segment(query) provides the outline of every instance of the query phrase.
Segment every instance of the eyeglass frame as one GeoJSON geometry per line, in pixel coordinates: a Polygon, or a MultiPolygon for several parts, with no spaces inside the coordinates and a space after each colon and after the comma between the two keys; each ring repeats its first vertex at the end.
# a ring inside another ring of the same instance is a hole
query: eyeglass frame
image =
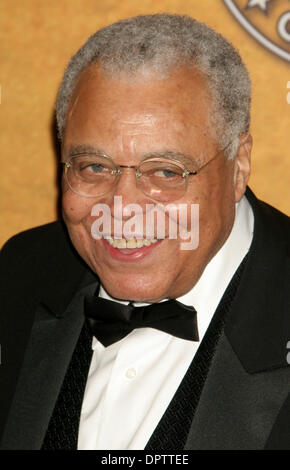
{"type": "MultiPolygon", "coordinates": [[[[103,153],[83,152],[71,155],[69,161],[62,162],[60,163],[64,165],[66,178],[67,178],[67,173],[69,168],[73,169],[71,161],[74,158],[84,155],[100,156],[106,158],[112,162],[115,167],[110,174],[120,177],[122,173],[122,168],[134,169],[135,174],[137,183],[142,175],[141,171],[138,174],[138,169],[143,163],[153,161],[154,157],[148,157],[148,159],[143,160],[137,165],[117,165],[111,157],[103,153]]],[[[228,148],[231,143],[230,141],[225,147],[217,152],[213,157],[200,167],[194,171],[189,171],[183,163],[177,159],[172,158],[168,158],[169,162],[178,163],[184,168],[184,172],[181,176],[187,181],[188,176],[196,175],[213,161],[223,152],[228,148]]],[[[104,193],[102,193],[99,195],[90,195],[82,194],[74,190],[67,179],[68,184],[71,190],[77,194],[84,197],[93,197],[95,198],[101,196],[110,192],[110,189],[104,193]]],[[[162,162],[162,159],[155,157],[157,162],[162,162]]],[[[116,185],[114,184],[112,188],[116,185]]]]}

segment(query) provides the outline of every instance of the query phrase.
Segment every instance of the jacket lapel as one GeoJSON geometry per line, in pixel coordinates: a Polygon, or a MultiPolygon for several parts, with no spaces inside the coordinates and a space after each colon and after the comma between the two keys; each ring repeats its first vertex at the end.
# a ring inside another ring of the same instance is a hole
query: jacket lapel
{"type": "Polygon", "coordinates": [[[252,374],[247,373],[238,359],[224,333],[221,338],[201,396],[186,444],[184,449],[203,450],[255,450],[264,448],[279,411],[289,392],[290,374],[289,368],[280,368],[273,371],[268,371],[252,374]]]}
{"type": "Polygon", "coordinates": [[[82,282],[88,274],[97,279],[91,272],[72,246],[65,225],[59,221],[21,233],[8,241],[1,251],[0,273],[1,283],[0,293],[1,303],[0,328],[1,358],[0,375],[1,404],[0,409],[0,440],[7,420],[28,345],[37,309],[40,304],[44,304],[53,317],[59,318],[66,310],[75,292],[82,287],[82,282]]]}
{"type": "Polygon", "coordinates": [[[285,240],[286,219],[265,204],[257,200],[248,189],[247,196],[254,211],[255,221],[254,236],[248,259],[224,332],[221,337],[201,395],[185,448],[190,449],[264,449],[279,412],[289,393],[290,373],[286,358],[287,354],[286,344],[290,337],[290,300],[288,284],[290,279],[289,262],[289,252],[287,252],[285,240]]]}
{"type": "Polygon", "coordinates": [[[80,288],[63,313],[52,313],[53,302],[40,303],[37,308],[33,325],[16,390],[2,439],[2,449],[8,449],[35,450],[40,448],[69,363],[84,321],[83,310],[83,299],[85,294],[92,294],[96,288],[96,277],[87,272],[81,281],[80,288]]]}

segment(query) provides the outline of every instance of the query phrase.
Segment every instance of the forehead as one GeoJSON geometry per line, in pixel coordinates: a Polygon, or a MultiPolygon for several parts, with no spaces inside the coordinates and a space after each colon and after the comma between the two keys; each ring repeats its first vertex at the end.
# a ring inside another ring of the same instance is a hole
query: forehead
{"type": "Polygon", "coordinates": [[[174,145],[179,146],[181,142],[187,140],[193,142],[200,140],[202,136],[208,133],[208,124],[211,104],[211,100],[206,80],[198,70],[194,69],[179,68],[172,71],[165,77],[160,77],[157,73],[149,72],[132,76],[125,75],[114,77],[107,76],[99,65],[92,65],[83,71],[79,78],[70,103],[67,116],[67,123],[64,140],[64,146],[85,144],[103,146],[105,153],[115,151],[121,140],[124,147],[135,145],[141,142],[146,145],[156,145],[156,139],[167,145],[173,150],[180,150],[174,145]]]}

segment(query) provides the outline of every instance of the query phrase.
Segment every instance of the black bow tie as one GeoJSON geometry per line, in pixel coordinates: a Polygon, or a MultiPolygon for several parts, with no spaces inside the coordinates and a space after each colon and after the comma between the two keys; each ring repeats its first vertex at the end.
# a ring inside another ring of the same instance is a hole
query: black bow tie
{"type": "Polygon", "coordinates": [[[126,305],[99,297],[95,296],[85,297],[85,315],[91,328],[93,335],[106,347],[118,341],[127,335],[136,328],[149,327],[164,331],[174,336],[189,340],[195,341],[199,340],[196,315],[196,311],[193,307],[187,306],[175,300],[170,300],[141,307],[135,307],[130,303],[126,305]]]}

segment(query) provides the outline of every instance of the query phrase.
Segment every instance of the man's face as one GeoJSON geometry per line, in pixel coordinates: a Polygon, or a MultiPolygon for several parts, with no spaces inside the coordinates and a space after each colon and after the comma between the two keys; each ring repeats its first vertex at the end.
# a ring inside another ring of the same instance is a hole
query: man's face
{"type": "MultiPolygon", "coordinates": [[[[209,123],[211,108],[211,100],[205,80],[197,70],[177,69],[166,78],[162,79],[153,74],[133,79],[125,76],[113,79],[105,75],[99,66],[93,65],[82,72],[70,104],[65,132],[62,159],[67,162],[73,152],[83,146],[103,152],[112,158],[117,165],[137,165],[146,156],[168,152],[172,152],[189,157],[194,168],[201,166],[221,150],[210,132],[209,123]]],[[[145,248],[121,250],[113,247],[104,239],[95,240],[91,234],[91,227],[96,218],[91,215],[91,208],[98,203],[107,204],[111,210],[112,223],[115,216],[113,206],[114,196],[122,196],[123,207],[132,203],[139,204],[145,216],[146,204],[157,204],[138,187],[133,169],[124,169],[115,187],[108,193],[99,197],[84,197],[72,191],[63,178],[63,214],[72,242],[80,255],[101,280],[108,293],[115,298],[153,302],[166,298],[175,298],[184,294],[194,286],[208,263],[222,245],[230,233],[234,218],[234,206],[237,199],[234,181],[235,162],[226,160],[222,153],[198,174],[190,176],[187,191],[178,201],[170,201],[179,204],[199,204],[199,247],[193,250],[181,250],[183,240],[166,238],[145,248]]],[[[129,216],[124,215],[123,225],[129,216]]],[[[168,216],[165,229],[168,230],[168,216]]]]}

